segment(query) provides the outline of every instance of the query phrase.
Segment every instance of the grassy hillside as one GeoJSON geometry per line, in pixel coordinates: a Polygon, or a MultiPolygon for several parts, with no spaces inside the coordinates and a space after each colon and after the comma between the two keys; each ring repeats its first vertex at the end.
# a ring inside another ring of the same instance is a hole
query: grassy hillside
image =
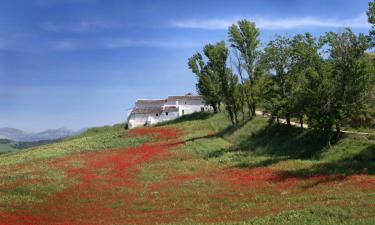
{"type": "Polygon", "coordinates": [[[90,129],[79,136],[55,143],[0,156],[0,223],[76,223],[151,224],[157,223],[174,224],[197,224],[201,223],[232,224],[373,224],[375,212],[373,203],[375,198],[375,136],[348,135],[328,149],[322,137],[313,131],[281,126],[269,126],[266,118],[258,117],[237,127],[232,127],[224,114],[197,113],[150,128],[127,131],[120,125],[90,129]]]}
{"type": "Polygon", "coordinates": [[[1,139],[0,137],[0,154],[6,154],[12,152],[18,151],[18,149],[14,147],[15,142],[7,139],[1,139]]]}
{"type": "Polygon", "coordinates": [[[192,120],[187,122],[179,123],[178,126],[188,130],[190,134],[198,134],[193,130],[197,127],[205,127],[208,132],[215,132],[213,137],[193,139],[186,144],[187,151],[192,151],[201,155],[206,159],[216,161],[230,166],[243,167],[272,166],[276,168],[280,166],[286,166],[285,163],[295,164],[289,168],[294,170],[296,166],[303,167],[303,164],[310,168],[314,163],[313,169],[304,172],[319,173],[323,172],[330,173],[355,173],[364,172],[373,174],[375,170],[375,135],[364,136],[359,135],[347,134],[330,148],[326,144],[323,137],[314,131],[310,130],[295,128],[290,128],[284,125],[276,126],[270,126],[267,122],[267,118],[261,117],[257,117],[252,120],[237,127],[232,128],[223,114],[216,115],[202,115],[202,117],[209,117],[209,119],[203,120],[192,120]],[[346,166],[350,163],[350,167],[346,166]]]}

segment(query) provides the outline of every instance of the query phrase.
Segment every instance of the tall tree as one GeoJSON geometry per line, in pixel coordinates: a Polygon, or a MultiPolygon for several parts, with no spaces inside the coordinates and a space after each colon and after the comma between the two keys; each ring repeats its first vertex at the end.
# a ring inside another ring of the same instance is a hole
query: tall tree
{"type": "Polygon", "coordinates": [[[300,122],[301,127],[303,127],[303,119],[308,109],[309,100],[309,96],[306,92],[306,88],[308,85],[310,80],[307,76],[313,72],[319,73],[321,68],[321,64],[323,60],[318,51],[319,45],[315,38],[309,33],[305,33],[304,35],[300,34],[293,37],[291,41],[291,56],[292,62],[290,71],[291,77],[290,81],[291,85],[290,84],[291,106],[291,114],[298,117],[300,122]]]}
{"type": "Polygon", "coordinates": [[[196,85],[198,93],[202,96],[206,103],[207,104],[213,107],[216,114],[220,106],[221,97],[220,90],[221,90],[219,80],[218,74],[213,72],[208,66],[206,62],[203,59],[202,55],[200,53],[196,53],[191,57],[189,58],[188,62],[188,66],[197,77],[198,81],[196,85]]]}
{"type": "Polygon", "coordinates": [[[246,80],[243,76],[242,72],[238,72],[239,74],[243,89],[242,88],[242,93],[247,103],[250,115],[255,116],[256,103],[253,89],[256,81],[256,63],[259,57],[259,53],[257,49],[260,43],[259,36],[260,33],[255,24],[247,20],[240,20],[237,24],[233,24],[233,25],[229,27],[228,35],[231,46],[234,49],[236,58],[236,66],[237,70],[244,68],[248,76],[246,80]]]}
{"type": "Polygon", "coordinates": [[[275,91],[279,92],[274,95],[278,99],[272,101],[278,105],[273,106],[272,108],[274,116],[283,116],[287,119],[287,124],[290,125],[291,112],[292,102],[290,93],[291,87],[291,74],[290,72],[292,64],[292,52],[291,41],[289,37],[276,36],[276,38],[268,43],[266,47],[262,56],[262,62],[266,67],[269,73],[273,74],[275,78],[274,80],[278,86],[275,91]]]}
{"type": "Polygon", "coordinates": [[[373,48],[375,45],[375,1],[372,1],[368,3],[368,12],[367,10],[368,22],[373,25],[372,26],[370,32],[371,44],[373,48]]]}
{"type": "Polygon", "coordinates": [[[369,43],[368,38],[362,34],[356,36],[348,27],[343,33],[327,33],[322,39],[322,43],[326,44],[327,53],[329,54],[328,61],[331,65],[332,69],[331,74],[334,87],[334,113],[337,136],[340,136],[341,126],[344,120],[353,118],[364,111],[367,102],[368,102],[374,80],[374,70],[372,62],[366,57],[365,52],[369,47],[369,43]]]}
{"type": "Polygon", "coordinates": [[[204,53],[208,60],[207,64],[207,68],[218,76],[220,84],[221,92],[221,98],[225,104],[225,108],[230,118],[233,125],[237,123],[238,121],[237,115],[238,109],[237,99],[235,99],[236,95],[238,91],[238,79],[236,79],[231,70],[226,65],[229,53],[229,51],[226,46],[224,40],[215,44],[209,44],[204,47],[204,53]]]}

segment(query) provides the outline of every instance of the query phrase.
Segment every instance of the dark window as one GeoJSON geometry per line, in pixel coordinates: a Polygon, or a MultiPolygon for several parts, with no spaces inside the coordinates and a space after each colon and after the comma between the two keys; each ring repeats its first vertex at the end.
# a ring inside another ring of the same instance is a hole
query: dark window
{"type": "Polygon", "coordinates": [[[182,115],[184,115],[184,110],[182,110],[182,115]]]}
{"type": "Polygon", "coordinates": [[[158,113],[155,115],[158,116],[158,113]]]}
{"type": "Polygon", "coordinates": [[[186,105],[186,102],[185,103],[186,105]]]}
{"type": "Polygon", "coordinates": [[[168,112],[166,112],[166,116],[168,116],[168,112]]]}
{"type": "Polygon", "coordinates": [[[201,107],[201,111],[203,112],[204,111],[204,107],[201,107]]]}

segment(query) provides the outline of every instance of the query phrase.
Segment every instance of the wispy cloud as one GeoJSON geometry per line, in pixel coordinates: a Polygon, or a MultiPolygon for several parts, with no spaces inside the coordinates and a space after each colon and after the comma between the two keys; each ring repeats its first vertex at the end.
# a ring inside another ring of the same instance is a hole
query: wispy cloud
{"type": "Polygon", "coordinates": [[[93,32],[101,30],[117,29],[122,27],[122,24],[117,22],[109,21],[79,21],[81,22],[73,23],[65,23],[61,24],[49,22],[42,25],[42,28],[47,31],[52,32],[74,32],[78,33],[83,32],[93,32]]]}
{"type": "MultiPolygon", "coordinates": [[[[295,17],[291,18],[275,18],[255,17],[251,18],[247,17],[250,21],[254,21],[258,27],[262,29],[277,30],[293,29],[310,27],[336,28],[340,27],[363,28],[367,28],[370,26],[367,21],[367,17],[366,14],[362,14],[354,18],[344,19],[331,18],[313,17],[303,17],[299,18],[295,17]]],[[[171,27],[182,28],[205,29],[227,29],[231,25],[243,17],[232,17],[234,18],[218,19],[192,19],[171,21],[171,27]]]]}
{"type": "Polygon", "coordinates": [[[87,40],[71,39],[56,41],[50,43],[50,47],[54,50],[63,50],[70,51],[75,50],[110,49],[124,48],[135,47],[144,47],[167,48],[187,48],[200,46],[202,44],[198,41],[190,40],[180,40],[182,41],[174,40],[141,40],[137,39],[137,40],[125,38],[119,38],[111,39],[95,39],[87,40]]]}
{"type": "Polygon", "coordinates": [[[85,3],[92,2],[95,0],[34,0],[33,2],[35,6],[40,7],[46,7],[55,5],[68,4],[85,3]]]}

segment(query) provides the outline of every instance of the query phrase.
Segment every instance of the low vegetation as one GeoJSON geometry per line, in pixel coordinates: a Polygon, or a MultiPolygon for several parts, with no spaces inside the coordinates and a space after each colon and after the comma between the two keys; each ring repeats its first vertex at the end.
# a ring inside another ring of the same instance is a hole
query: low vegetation
{"type": "Polygon", "coordinates": [[[0,156],[0,203],[0,223],[19,224],[70,223],[157,224],[197,224],[201,223],[228,224],[371,224],[375,221],[373,202],[375,192],[375,136],[348,134],[330,147],[322,140],[319,131],[289,127],[285,125],[269,125],[267,117],[257,117],[233,127],[225,114],[196,113],[150,128],[143,128],[127,131],[121,125],[91,129],[77,137],[51,144],[0,156]]]}

